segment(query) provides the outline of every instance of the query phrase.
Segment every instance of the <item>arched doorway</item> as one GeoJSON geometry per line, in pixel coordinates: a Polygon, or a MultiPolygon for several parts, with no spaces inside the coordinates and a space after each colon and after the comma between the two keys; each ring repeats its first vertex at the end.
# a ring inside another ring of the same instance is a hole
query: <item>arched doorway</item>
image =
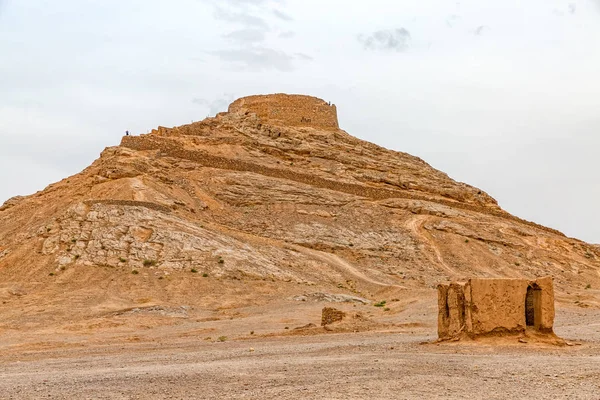
{"type": "Polygon", "coordinates": [[[530,285],[527,289],[526,299],[525,304],[525,312],[526,326],[529,327],[539,328],[541,321],[541,289],[536,285],[530,285]]]}

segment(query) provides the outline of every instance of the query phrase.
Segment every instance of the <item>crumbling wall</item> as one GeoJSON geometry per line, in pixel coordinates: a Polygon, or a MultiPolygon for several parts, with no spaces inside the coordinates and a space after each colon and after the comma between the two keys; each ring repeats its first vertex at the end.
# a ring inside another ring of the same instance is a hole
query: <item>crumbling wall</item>
{"type": "Polygon", "coordinates": [[[274,94],[272,95],[261,95],[245,97],[237,100],[230,105],[228,111],[231,113],[249,112],[254,113],[262,120],[268,123],[289,126],[311,126],[326,129],[339,129],[336,106],[314,97],[299,95],[274,94]]]}
{"type": "Polygon", "coordinates": [[[438,285],[438,308],[439,312],[438,319],[438,331],[440,339],[448,339],[459,335],[466,330],[467,316],[466,317],[465,290],[465,283],[451,283],[450,285],[438,285]]]}
{"type": "Polygon", "coordinates": [[[469,306],[472,323],[472,334],[481,335],[493,332],[517,332],[525,329],[525,300],[528,284],[527,280],[513,279],[471,279],[468,284],[469,288],[468,293],[470,297],[469,306]]]}
{"type": "Polygon", "coordinates": [[[158,150],[166,155],[192,161],[208,167],[232,170],[253,172],[268,176],[296,181],[314,186],[378,200],[393,198],[402,198],[433,202],[455,208],[479,212],[503,218],[554,234],[564,236],[562,233],[516,217],[503,211],[481,206],[433,197],[422,196],[414,191],[407,191],[395,190],[382,187],[376,187],[340,181],[340,177],[336,180],[323,178],[310,174],[305,174],[289,170],[274,168],[234,159],[212,155],[205,151],[192,150],[184,148],[182,144],[166,136],[176,136],[176,133],[171,133],[167,128],[163,128],[162,133],[166,137],[158,137],[158,133],[135,136],[122,136],[121,146],[135,150],[158,150]]]}
{"type": "Polygon", "coordinates": [[[471,337],[498,334],[522,333],[529,328],[542,333],[553,333],[554,305],[553,281],[551,276],[534,280],[516,279],[471,279],[465,283],[458,283],[442,284],[438,285],[438,335],[441,340],[460,337],[466,335],[471,337]],[[526,301],[528,289],[536,291],[535,308],[535,323],[528,327],[526,320],[526,301]]]}
{"type": "Polygon", "coordinates": [[[324,326],[329,325],[333,323],[338,322],[343,320],[345,316],[345,313],[341,311],[334,308],[326,307],[322,309],[322,316],[321,325],[324,326]]]}
{"type": "Polygon", "coordinates": [[[542,291],[541,302],[541,314],[540,325],[535,328],[544,333],[549,333],[553,332],[553,328],[555,313],[553,281],[552,277],[545,277],[537,279],[534,281],[542,291]]]}

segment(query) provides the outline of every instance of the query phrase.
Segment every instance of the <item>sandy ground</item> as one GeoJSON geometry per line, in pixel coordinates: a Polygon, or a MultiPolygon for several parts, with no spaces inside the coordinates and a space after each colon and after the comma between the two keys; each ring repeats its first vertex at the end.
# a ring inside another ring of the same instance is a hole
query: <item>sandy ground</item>
{"type": "MultiPolygon", "coordinates": [[[[92,336],[78,340],[65,336],[48,338],[48,342],[17,342],[0,347],[0,399],[224,399],[229,398],[254,399],[499,399],[530,397],[540,399],[600,399],[600,310],[574,308],[557,310],[556,332],[571,342],[572,346],[558,347],[518,342],[515,338],[495,342],[432,344],[435,339],[434,319],[424,316],[422,324],[356,333],[321,333],[307,336],[266,334],[260,335],[237,335],[222,342],[199,334],[167,336],[164,330],[151,337],[114,336],[109,338],[92,336]]],[[[424,315],[414,308],[412,316],[424,315]]]]}

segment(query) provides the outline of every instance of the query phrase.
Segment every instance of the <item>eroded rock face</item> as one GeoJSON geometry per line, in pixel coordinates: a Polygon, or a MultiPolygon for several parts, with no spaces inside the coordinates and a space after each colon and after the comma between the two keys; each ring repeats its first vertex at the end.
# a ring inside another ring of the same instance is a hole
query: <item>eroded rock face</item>
{"type": "Polygon", "coordinates": [[[23,200],[26,198],[23,196],[15,196],[5,201],[0,207],[0,211],[3,211],[8,209],[18,204],[23,200]]]}
{"type": "MultiPolygon", "coordinates": [[[[32,297],[44,288],[53,294],[86,293],[77,299],[104,298],[113,280],[127,283],[133,269],[147,280],[131,281],[139,298],[172,299],[171,291],[195,294],[187,278],[208,275],[214,293],[239,284],[223,302],[230,303],[241,297],[257,302],[267,301],[274,291],[284,290],[281,300],[309,293],[336,293],[372,301],[390,297],[389,290],[430,291],[441,281],[465,281],[470,277],[516,277],[527,280],[551,273],[563,297],[576,296],[580,306],[600,305],[588,287],[600,287],[600,248],[567,237],[554,230],[518,218],[503,211],[492,197],[475,187],[455,181],[418,158],[405,153],[391,151],[353,137],[337,127],[335,108],[322,100],[300,96],[275,95],[246,98],[233,103],[229,112],[176,128],[159,127],[150,134],[124,137],[120,145],[105,149],[97,161],[78,174],[60,181],[33,195],[8,201],[0,210],[0,289],[22,285],[32,297]],[[158,288],[154,276],[184,274],[180,286],[158,288]],[[85,287],[89,276],[97,279],[93,287],[85,287]],[[61,285],[41,280],[51,275],[61,285]],[[320,117],[305,117],[314,112],[320,117]]],[[[110,294],[119,299],[133,297],[125,286],[110,294]]],[[[477,319],[482,331],[495,321],[477,319]]],[[[90,307],[79,299],[83,313],[90,307]]],[[[452,322],[452,333],[463,324],[452,322]]],[[[452,302],[461,301],[457,293],[452,302]]]]}
{"type": "Polygon", "coordinates": [[[167,209],[126,202],[122,205],[101,202],[88,204],[81,203],[74,206],[52,224],[41,230],[40,235],[44,237],[41,253],[54,256],[59,267],[84,265],[89,266],[125,267],[135,269],[148,268],[165,272],[197,270],[216,277],[227,276],[232,277],[241,275],[249,279],[260,279],[267,277],[290,281],[304,281],[290,271],[283,270],[277,265],[290,256],[285,250],[273,249],[273,254],[266,256],[260,250],[233,238],[211,232],[200,225],[191,223],[169,214],[167,209]]]}
{"type": "Polygon", "coordinates": [[[471,337],[522,333],[527,329],[532,329],[541,333],[552,335],[554,319],[554,296],[553,281],[551,276],[534,280],[516,279],[471,279],[464,283],[438,284],[438,337],[443,340],[458,338],[465,336],[471,337]]]}

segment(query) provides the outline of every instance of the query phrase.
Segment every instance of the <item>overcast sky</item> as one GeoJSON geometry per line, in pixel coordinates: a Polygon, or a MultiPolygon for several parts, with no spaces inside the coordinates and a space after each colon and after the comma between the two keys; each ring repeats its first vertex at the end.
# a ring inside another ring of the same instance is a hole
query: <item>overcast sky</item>
{"type": "Polygon", "coordinates": [[[504,210],[562,231],[568,235],[600,244],[600,159],[597,155],[600,147],[600,0],[369,0],[0,0],[0,204],[9,197],[33,193],[51,183],[78,172],[97,158],[104,147],[117,145],[125,130],[141,134],[159,125],[175,127],[225,110],[229,102],[240,96],[280,92],[310,94],[337,104],[341,127],[354,136],[420,157],[457,180],[480,187],[497,199],[504,210]]]}

